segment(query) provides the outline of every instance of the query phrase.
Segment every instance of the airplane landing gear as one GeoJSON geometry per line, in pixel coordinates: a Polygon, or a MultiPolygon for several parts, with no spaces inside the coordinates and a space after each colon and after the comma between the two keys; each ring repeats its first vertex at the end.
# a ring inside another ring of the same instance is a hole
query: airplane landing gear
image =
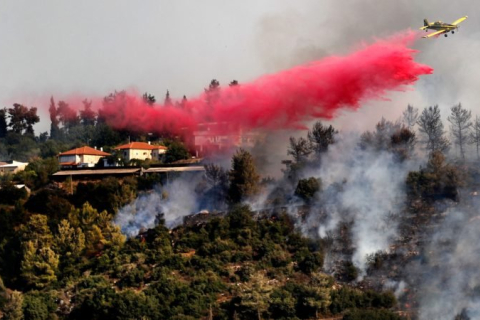
{"type": "Polygon", "coordinates": [[[445,37],[448,37],[448,34],[445,34],[445,37]]]}
{"type": "Polygon", "coordinates": [[[453,34],[456,32],[452,31],[450,32],[453,34]]]}

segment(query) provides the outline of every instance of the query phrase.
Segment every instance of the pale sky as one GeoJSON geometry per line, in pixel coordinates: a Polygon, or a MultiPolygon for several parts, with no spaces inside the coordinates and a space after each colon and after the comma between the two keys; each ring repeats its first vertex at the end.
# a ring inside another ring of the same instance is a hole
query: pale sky
{"type": "MultiPolygon", "coordinates": [[[[480,8],[475,1],[426,0],[422,1],[404,0],[306,0],[302,1],[286,0],[214,0],[196,1],[192,0],[96,1],[35,1],[3,0],[0,5],[0,101],[4,107],[16,102],[45,109],[49,105],[47,100],[52,94],[57,100],[72,94],[103,96],[114,90],[135,89],[141,92],[148,91],[161,100],[168,88],[175,98],[198,94],[214,77],[224,84],[234,79],[245,82],[264,74],[333,54],[345,54],[374,37],[383,37],[410,27],[415,29],[423,25],[423,18],[450,22],[469,14],[469,19],[462,24],[459,33],[445,38],[419,40],[414,47],[422,51],[416,59],[435,68],[435,74],[420,81],[414,91],[392,95],[392,102],[372,102],[357,114],[343,116],[340,126],[353,127],[376,122],[381,115],[397,117],[409,102],[421,108],[438,102],[446,112],[451,105],[460,101],[468,108],[480,112],[480,80],[477,75],[480,70],[480,8]]],[[[48,114],[41,111],[42,123],[37,126],[37,134],[49,128],[48,114]]]]}

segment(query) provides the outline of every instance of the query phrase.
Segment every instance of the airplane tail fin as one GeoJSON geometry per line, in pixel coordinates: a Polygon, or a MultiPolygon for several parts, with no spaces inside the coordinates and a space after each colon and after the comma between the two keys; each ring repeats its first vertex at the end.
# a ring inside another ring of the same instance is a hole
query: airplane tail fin
{"type": "Polygon", "coordinates": [[[429,26],[429,23],[427,19],[424,19],[424,26],[429,26]]]}

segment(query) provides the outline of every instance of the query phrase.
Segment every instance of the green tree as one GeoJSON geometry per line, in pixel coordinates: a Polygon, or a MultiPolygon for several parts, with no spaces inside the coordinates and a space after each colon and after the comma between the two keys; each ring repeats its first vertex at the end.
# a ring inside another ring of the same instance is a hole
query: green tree
{"type": "Polygon", "coordinates": [[[164,106],[171,106],[173,105],[172,100],[170,96],[170,94],[168,90],[167,90],[164,101],[164,106]]]}
{"type": "Polygon", "coordinates": [[[38,188],[47,184],[50,180],[50,175],[58,171],[59,169],[58,158],[54,157],[43,159],[36,157],[31,159],[29,163],[24,170],[27,172],[32,172],[31,174],[35,179],[31,181],[29,186],[32,187],[38,188]]]}
{"type": "MultiPolygon", "coordinates": [[[[156,100],[155,96],[150,94],[146,92],[145,92],[142,98],[143,98],[143,101],[149,105],[154,105],[156,101],[156,100]]],[[[168,91],[167,92],[168,94],[168,91]]]]}
{"type": "Polygon", "coordinates": [[[464,150],[469,138],[471,129],[473,124],[470,120],[471,118],[471,111],[468,111],[462,107],[460,103],[451,108],[451,115],[447,118],[450,123],[451,132],[454,138],[455,138],[454,142],[458,145],[460,149],[460,153],[462,160],[465,160],[465,150],[464,150]]]}
{"type": "Polygon", "coordinates": [[[61,137],[61,131],[59,127],[59,121],[57,115],[57,109],[53,96],[52,96],[50,100],[49,113],[51,122],[50,131],[50,137],[53,139],[60,139],[61,137]]]}
{"type": "Polygon", "coordinates": [[[27,134],[34,137],[34,133],[33,126],[34,124],[39,122],[40,120],[37,114],[37,107],[28,108],[20,104],[14,103],[13,108],[9,108],[8,111],[10,117],[10,121],[9,125],[14,133],[21,134],[27,134]]]}
{"type": "Polygon", "coordinates": [[[213,200],[213,204],[216,209],[226,197],[228,189],[228,174],[221,166],[213,164],[207,164],[204,166],[205,170],[205,175],[208,185],[209,183],[210,189],[208,195],[210,195],[213,200]]]}
{"type": "Polygon", "coordinates": [[[58,233],[55,238],[54,245],[55,251],[61,255],[59,256],[74,257],[78,257],[81,253],[85,247],[85,237],[80,227],[75,228],[71,227],[69,221],[64,219],[60,223],[58,226],[58,233]]]}
{"type": "Polygon", "coordinates": [[[413,131],[413,128],[417,122],[418,118],[418,108],[416,108],[409,104],[405,110],[403,112],[403,122],[408,129],[412,131],[413,131]]]}
{"type": "Polygon", "coordinates": [[[470,135],[470,142],[471,144],[475,145],[477,154],[477,160],[480,160],[480,118],[477,116],[476,115],[475,121],[473,125],[473,129],[470,135]]]}
{"type": "Polygon", "coordinates": [[[238,295],[240,299],[238,307],[240,309],[244,309],[247,314],[255,315],[258,320],[260,320],[263,318],[263,314],[268,310],[269,306],[270,296],[274,287],[270,283],[268,278],[261,272],[258,272],[251,276],[249,281],[240,285],[238,295]]]}
{"type": "Polygon", "coordinates": [[[288,155],[292,156],[296,164],[302,164],[306,162],[309,156],[312,152],[311,146],[309,143],[309,141],[302,137],[301,136],[298,140],[293,137],[290,137],[290,142],[287,153],[288,155]]]}
{"type": "Polygon", "coordinates": [[[229,173],[230,181],[229,194],[229,198],[232,203],[238,203],[247,198],[256,195],[259,190],[260,177],[257,172],[252,155],[243,149],[238,149],[232,158],[232,168],[229,173]]]}
{"type": "Polygon", "coordinates": [[[437,151],[444,152],[449,149],[450,143],[445,137],[445,132],[443,124],[441,119],[440,110],[437,104],[424,109],[417,121],[419,128],[420,133],[422,133],[425,138],[422,142],[425,144],[427,150],[431,152],[437,151]]]}
{"type": "Polygon", "coordinates": [[[21,230],[22,238],[22,246],[23,258],[21,264],[21,275],[28,286],[42,288],[57,280],[56,273],[59,262],[59,257],[51,248],[53,241],[53,236],[48,226],[46,216],[36,214],[31,216],[27,224],[23,226],[21,230]]]}
{"type": "Polygon", "coordinates": [[[80,122],[85,126],[92,126],[95,124],[96,114],[94,110],[92,108],[92,103],[93,102],[86,99],[82,101],[82,102],[84,106],[84,109],[80,111],[80,122]]]}
{"type": "Polygon", "coordinates": [[[330,145],[335,143],[335,135],[339,133],[336,131],[332,125],[328,126],[324,126],[320,121],[317,121],[312,128],[308,133],[308,139],[310,143],[311,148],[316,155],[318,156],[327,151],[329,146],[330,145]]]}
{"type": "Polygon", "coordinates": [[[173,141],[167,145],[167,150],[165,154],[165,162],[167,163],[171,163],[180,160],[188,159],[190,158],[190,154],[184,144],[179,141],[173,141]]]}
{"type": "Polygon", "coordinates": [[[67,134],[69,130],[73,127],[74,127],[80,123],[80,119],[77,114],[76,110],[70,107],[69,104],[64,101],[59,101],[58,104],[57,113],[60,123],[62,123],[64,131],[65,130],[67,134]]]}
{"type": "MultiPolygon", "coordinates": [[[[91,255],[108,248],[118,249],[122,246],[126,239],[124,235],[121,233],[120,228],[112,223],[113,217],[105,211],[99,212],[95,209],[87,202],[83,205],[81,209],[72,209],[69,215],[69,220],[71,227],[76,229],[80,228],[84,235],[84,244],[87,254],[91,255]]],[[[77,251],[81,243],[77,242],[77,251]]],[[[78,232],[78,238],[80,233],[78,232]]]]}
{"type": "Polygon", "coordinates": [[[308,202],[312,201],[317,194],[317,193],[321,191],[321,180],[313,177],[311,177],[311,178],[299,180],[297,186],[295,190],[295,195],[299,197],[305,201],[308,202]]]}
{"type": "Polygon", "coordinates": [[[292,319],[295,317],[296,313],[295,307],[296,301],[295,297],[288,291],[278,288],[273,290],[270,296],[270,303],[268,311],[271,318],[276,319],[292,319]]]}
{"type": "Polygon", "coordinates": [[[25,320],[41,320],[54,319],[56,318],[54,313],[57,307],[55,300],[55,296],[52,294],[47,292],[31,291],[24,295],[24,303],[23,307],[25,320]]]}
{"type": "Polygon", "coordinates": [[[5,107],[4,109],[0,109],[0,138],[4,138],[7,134],[8,130],[7,119],[7,111],[5,107]]]}
{"type": "Polygon", "coordinates": [[[1,319],[8,320],[20,320],[24,319],[23,310],[23,304],[24,300],[22,292],[17,291],[13,291],[8,294],[6,303],[3,309],[3,318],[1,319]]]}
{"type": "Polygon", "coordinates": [[[310,284],[309,288],[312,294],[311,296],[306,298],[304,303],[310,308],[314,309],[316,318],[319,318],[319,314],[325,314],[328,312],[331,301],[330,292],[330,288],[334,281],[330,277],[322,273],[316,272],[311,274],[310,284]]]}

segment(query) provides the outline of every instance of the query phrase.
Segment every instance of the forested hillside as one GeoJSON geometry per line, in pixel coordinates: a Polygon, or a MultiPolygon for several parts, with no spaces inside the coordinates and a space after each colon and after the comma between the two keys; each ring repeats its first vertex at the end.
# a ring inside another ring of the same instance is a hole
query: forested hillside
{"type": "MultiPolygon", "coordinates": [[[[0,145],[3,156],[30,161],[25,171],[1,177],[0,202],[0,306],[3,319],[389,319],[414,318],[432,312],[423,301],[442,297],[442,284],[437,280],[450,274],[444,269],[443,255],[452,254],[448,270],[465,266],[464,255],[454,249],[475,239],[469,228],[477,224],[478,156],[480,120],[472,121],[470,112],[459,105],[452,107],[448,120],[451,125],[451,142],[445,132],[438,106],[425,108],[421,113],[410,105],[399,122],[380,119],[374,130],[351,136],[318,122],[301,137],[293,137],[286,143],[283,173],[276,179],[263,175],[257,168],[255,150],[236,149],[228,168],[207,159],[204,174],[195,177],[178,175],[167,178],[159,174],[122,178],[109,177],[98,181],[73,181],[60,185],[51,181],[51,174],[58,170],[57,153],[87,142],[94,145],[113,146],[129,137],[144,139],[149,133],[117,131],[104,123],[92,110],[88,100],[79,116],[63,102],[56,105],[52,97],[50,113],[52,122],[50,134],[34,135],[32,125],[39,120],[35,109],[16,105],[0,114],[0,145]],[[181,212],[174,221],[165,211],[146,211],[156,221],[154,226],[142,225],[143,220],[134,218],[126,225],[118,218],[126,215],[141,216],[137,202],[141,199],[156,199],[167,206],[172,204],[175,181],[185,181],[192,189],[188,195],[203,212],[181,212]],[[461,242],[453,236],[449,225],[467,236],[461,242]],[[126,233],[124,228],[134,226],[135,234],[126,233]],[[30,190],[16,188],[24,183],[30,190]]],[[[174,137],[162,137],[173,148],[172,160],[185,158],[186,147],[174,137]]],[[[479,285],[457,288],[451,299],[465,294],[477,298],[479,285]]],[[[467,319],[467,306],[461,306],[456,319],[467,319]]],[[[155,99],[146,93],[145,99],[155,99]]],[[[469,276],[477,272],[469,269],[469,276]]]]}

